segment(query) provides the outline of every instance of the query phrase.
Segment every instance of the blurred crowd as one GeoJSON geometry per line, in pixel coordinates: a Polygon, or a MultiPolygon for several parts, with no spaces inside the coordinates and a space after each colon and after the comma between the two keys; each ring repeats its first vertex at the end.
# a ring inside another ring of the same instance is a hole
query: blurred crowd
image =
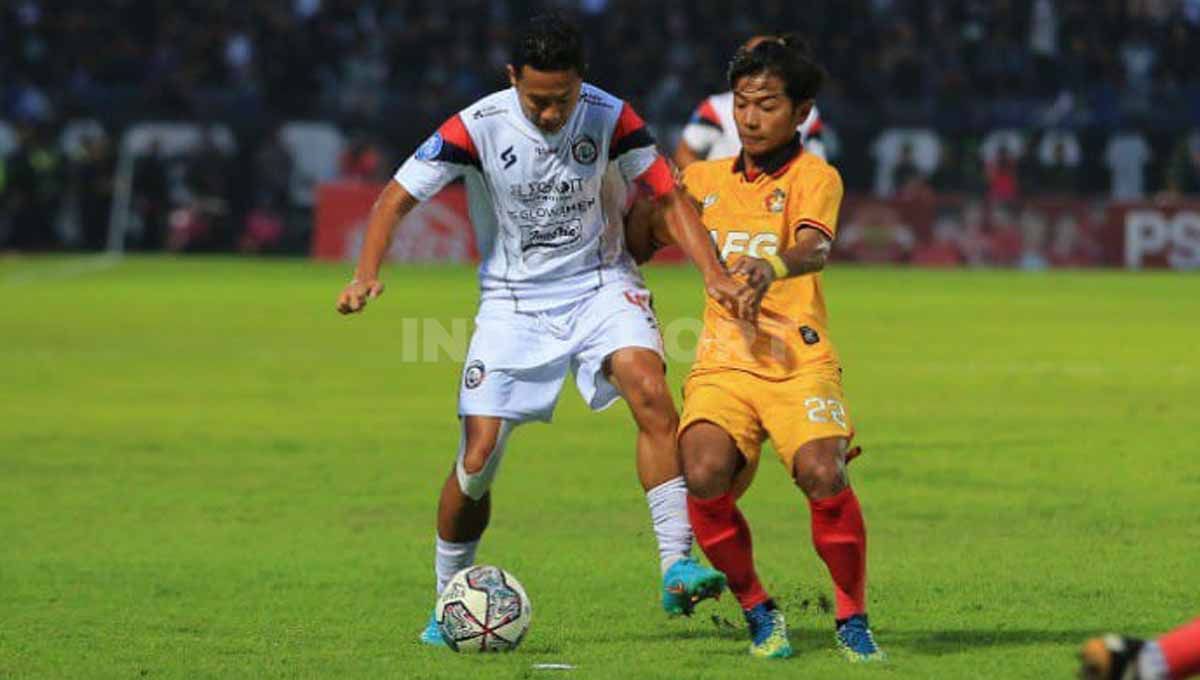
{"type": "Polygon", "coordinates": [[[232,150],[204,144],[183,154],[151,153],[137,160],[134,203],[141,244],[147,247],[285,249],[303,243],[303,235],[288,239],[305,222],[284,179],[296,162],[277,134],[281,120],[332,120],[350,140],[337,163],[343,175],[382,178],[443,118],[486,92],[503,86],[508,42],[517,24],[534,12],[555,8],[580,18],[592,57],[588,79],[634,102],[667,145],[704,95],[724,88],[723,68],[734,48],[749,34],[783,30],[804,35],[833,77],[818,101],[829,129],[836,133],[835,158],[850,188],[882,194],[967,191],[1002,200],[1048,192],[1102,194],[1119,199],[1200,192],[1200,0],[663,0],[10,0],[0,5],[0,119],[11,132],[0,136],[0,247],[99,246],[105,241],[121,132],[139,120],[221,121],[238,140],[232,150]],[[904,139],[881,146],[880,132],[892,128],[931,128],[939,137],[935,153],[904,139]],[[1018,143],[991,143],[989,133],[1015,129],[1025,137],[1018,143]]]}

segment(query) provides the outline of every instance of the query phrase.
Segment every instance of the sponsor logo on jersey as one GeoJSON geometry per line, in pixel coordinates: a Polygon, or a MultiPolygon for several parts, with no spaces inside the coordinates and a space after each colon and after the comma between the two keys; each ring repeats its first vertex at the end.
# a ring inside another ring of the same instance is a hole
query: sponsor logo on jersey
{"type": "Polygon", "coordinates": [[[718,195],[715,193],[711,193],[704,197],[702,204],[702,208],[706,209],[710,207],[716,203],[718,199],[718,195]]]}
{"type": "Polygon", "coordinates": [[[596,143],[589,135],[583,134],[574,141],[572,145],[572,156],[575,161],[583,165],[589,165],[594,164],[598,156],[598,152],[596,143]]]}
{"type": "Polygon", "coordinates": [[[444,142],[443,138],[440,132],[436,132],[431,136],[415,151],[415,156],[418,160],[427,161],[431,161],[437,158],[443,148],[444,142]]]}
{"type": "Polygon", "coordinates": [[[517,163],[517,157],[514,151],[514,146],[510,146],[500,154],[500,158],[504,161],[503,169],[508,169],[517,163]]]}
{"type": "Polygon", "coordinates": [[[505,108],[488,105],[477,110],[472,114],[473,119],[478,120],[489,117],[506,113],[509,111],[505,108]]]}
{"type": "Polygon", "coordinates": [[[551,206],[542,206],[517,210],[507,210],[510,220],[533,221],[551,218],[563,218],[578,213],[585,213],[596,204],[596,199],[588,199],[563,205],[551,206]]]}
{"type": "Polygon", "coordinates": [[[777,254],[779,241],[779,236],[771,232],[762,232],[753,234],[743,231],[731,231],[726,234],[722,243],[719,230],[710,230],[710,235],[714,243],[718,247],[720,259],[724,262],[730,256],[736,254],[743,254],[753,257],[760,258],[764,256],[777,254]]]}
{"type": "Polygon", "coordinates": [[[585,92],[581,92],[580,101],[584,102],[590,105],[608,109],[614,109],[613,105],[600,96],[583,91],[585,92]]]}
{"type": "Polygon", "coordinates": [[[820,337],[817,331],[806,325],[799,328],[800,333],[803,340],[806,345],[813,345],[820,342],[820,337]]]}
{"type": "Polygon", "coordinates": [[[464,372],[464,386],[468,389],[474,389],[480,386],[486,377],[486,370],[483,362],[476,360],[469,363],[464,372]]]}
{"type": "Polygon", "coordinates": [[[550,249],[559,248],[571,245],[579,241],[582,234],[582,222],[578,217],[574,219],[541,225],[526,225],[521,227],[521,245],[522,253],[537,249],[550,249]]]}
{"type": "Polygon", "coordinates": [[[537,157],[541,157],[553,155],[557,154],[559,150],[559,147],[550,147],[540,146],[535,148],[535,153],[537,157]]]}
{"type": "Polygon", "coordinates": [[[772,213],[782,213],[786,204],[786,194],[782,189],[775,188],[765,201],[766,208],[772,213]]]}
{"type": "Polygon", "coordinates": [[[513,198],[522,202],[533,201],[540,201],[550,199],[558,199],[562,197],[570,197],[584,189],[585,181],[582,177],[556,180],[536,180],[510,185],[510,193],[513,198]]]}

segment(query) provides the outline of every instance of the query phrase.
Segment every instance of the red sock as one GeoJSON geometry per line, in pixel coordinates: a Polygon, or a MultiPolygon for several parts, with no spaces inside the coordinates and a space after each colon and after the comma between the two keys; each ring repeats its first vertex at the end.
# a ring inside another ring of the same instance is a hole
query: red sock
{"type": "Polygon", "coordinates": [[[860,505],[852,489],[848,487],[835,496],[819,500],[810,500],[812,537],[816,550],[827,566],[835,585],[836,605],[836,619],[841,620],[865,611],[866,557],[866,531],[860,505]]]}
{"type": "Polygon", "coordinates": [[[769,599],[758,578],[753,565],[752,543],[750,529],[743,516],[737,508],[732,495],[728,493],[719,497],[706,500],[689,495],[687,499],[688,513],[697,541],[713,566],[725,574],[730,588],[743,608],[748,610],[769,599]]]}
{"type": "Polygon", "coordinates": [[[1177,679],[1184,678],[1200,673],[1200,617],[1158,638],[1158,642],[1168,665],[1170,676],[1177,679]]]}

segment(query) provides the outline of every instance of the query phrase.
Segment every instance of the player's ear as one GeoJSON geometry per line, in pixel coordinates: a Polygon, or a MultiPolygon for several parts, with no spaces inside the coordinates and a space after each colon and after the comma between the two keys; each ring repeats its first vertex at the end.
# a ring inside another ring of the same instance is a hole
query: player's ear
{"type": "Polygon", "coordinates": [[[796,127],[804,123],[812,109],[816,100],[811,98],[803,100],[797,104],[794,113],[795,120],[794,122],[796,127]]]}
{"type": "Polygon", "coordinates": [[[506,72],[511,86],[515,87],[519,78],[519,72],[512,64],[506,65],[506,72]]]}

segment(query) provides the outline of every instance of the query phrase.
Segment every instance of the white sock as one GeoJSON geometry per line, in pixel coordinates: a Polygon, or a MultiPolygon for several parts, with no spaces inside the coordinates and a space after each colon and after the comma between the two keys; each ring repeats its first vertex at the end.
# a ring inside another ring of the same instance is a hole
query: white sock
{"type": "Polygon", "coordinates": [[[436,539],[435,562],[435,569],[437,581],[437,592],[439,596],[451,578],[458,572],[474,563],[476,553],[480,540],[476,540],[468,542],[456,543],[443,540],[440,536],[436,539]]]}
{"type": "Polygon", "coordinates": [[[686,486],[683,476],[678,476],[649,490],[646,495],[659,548],[661,567],[664,574],[676,562],[689,556],[692,548],[693,535],[689,520],[686,502],[687,494],[686,486]]]}
{"type": "Polygon", "coordinates": [[[1141,649],[1137,659],[1138,677],[1148,680],[1169,680],[1169,668],[1161,648],[1157,641],[1148,641],[1141,649]]]}

